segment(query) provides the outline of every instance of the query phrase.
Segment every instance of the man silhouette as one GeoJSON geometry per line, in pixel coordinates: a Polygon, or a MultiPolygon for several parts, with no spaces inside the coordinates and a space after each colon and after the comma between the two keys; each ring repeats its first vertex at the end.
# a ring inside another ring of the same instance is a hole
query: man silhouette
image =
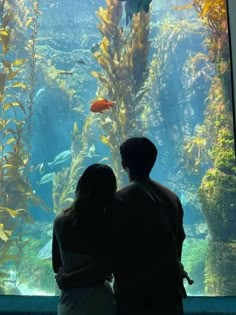
{"type": "Polygon", "coordinates": [[[144,137],[134,137],[125,141],[120,147],[122,166],[128,175],[130,184],[116,193],[110,205],[106,210],[105,215],[107,230],[106,259],[101,259],[100,270],[97,263],[95,268],[88,269],[71,274],[61,274],[56,277],[59,285],[81,285],[94,279],[99,280],[101,274],[109,269],[113,272],[115,280],[114,289],[119,315],[183,315],[183,309],[182,300],[185,295],[183,284],[183,272],[181,265],[182,246],[185,236],[183,225],[183,210],[179,199],[172,191],[150,178],[150,174],[157,157],[157,150],[154,144],[148,139],[144,137]]]}
{"type": "Polygon", "coordinates": [[[115,292],[119,313],[123,315],[144,314],[179,315],[183,314],[182,299],[185,295],[183,284],[183,277],[180,264],[181,260],[182,246],[185,236],[183,225],[183,210],[179,199],[172,191],[150,178],[150,173],[157,158],[157,150],[154,144],[148,139],[144,137],[135,137],[127,140],[120,146],[122,165],[129,178],[129,185],[118,191],[106,215],[109,229],[110,253],[113,265],[113,272],[115,279],[115,292]]]}

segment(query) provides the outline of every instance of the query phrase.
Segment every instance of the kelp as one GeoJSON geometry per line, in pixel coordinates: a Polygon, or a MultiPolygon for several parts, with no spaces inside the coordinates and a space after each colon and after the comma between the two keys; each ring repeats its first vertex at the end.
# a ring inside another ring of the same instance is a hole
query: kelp
{"type": "Polygon", "coordinates": [[[207,141],[204,134],[203,138],[201,135],[201,130],[198,130],[198,134],[193,137],[190,139],[188,139],[187,144],[184,145],[183,150],[183,154],[186,165],[185,167],[187,168],[190,173],[199,173],[201,168],[204,164],[209,164],[211,160],[211,159],[209,155],[209,148],[207,145],[207,141]]]}
{"type": "MultiPolygon", "coordinates": [[[[155,49],[150,64],[148,81],[146,82],[146,86],[149,91],[150,96],[147,103],[150,110],[149,118],[150,117],[149,127],[154,128],[154,132],[160,132],[161,127],[157,129],[156,126],[160,127],[164,124],[169,124],[168,120],[171,119],[174,112],[171,107],[172,105],[167,101],[172,93],[171,89],[167,89],[167,83],[170,75],[174,70],[169,68],[172,63],[173,58],[176,56],[176,51],[185,40],[191,37],[201,35],[201,32],[196,21],[182,19],[178,20],[172,19],[168,16],[163,18],[161,25],[152,24],[152,32],[157,32],[156,36],[152,39],[152,47],[155,49]],[[161,100],[164,96],[164,101],[161,100]]],[[[195,69],[198,65],[198,61],[191,60],[193,61],[188,63],[195,69]]],[[[186,73],[189,81],[193,75],[189,76],[189,67],[186,73]]],[[[169,128],[170,132],[169,138],[172,138],[173,133],[172,128],[169,128]]],[[[166,134],[160,138],[166,139],[166,134]]],[[[156,137],[158,138],[161,136],[156,133],[156,137]]],[[[165,129],[163,133],[167,133],[165,129]]],[[[206,57],[201,56],[201,59],[206,57]]]]}
{"type": "MultiPolygon", "coordinates": [[[[10,40],[6,41],[6,37],[10,38],[11,30],[11,26],[14,21],[14,15],[7,1],[2,3],[1,20],[1,29],[4,30],[0,33],[0,37],[2,44],[2,71],[0,75],[1,80],[0,84],[1,116],[1,183],[0,187],[1,191],[1,201],[2,209],[6,208],[15,207],[17,208],[17,204],[12,204],[11,201],[12,196],[7,190],[8,186],[10,190],[11,184],[7,181],[14,179],[14,174],[18,185],[21,179],[18,171],[18,167],[24,167],[23,161],[25,157],[22,148],[21,140],[20,140],[22,129],[22,122],[16,119],[8,119],[8,113],[12,108],[15,113],[18,106],[25,113],[25,107],[18,101],[14,99],[14,95],[9,93],[7,90],[12,87],[19,85],[19,82],[15,81],[12,82],[20,71],[23,63],[16,60],[12,62],[8,60],[6,55],[10,48],[9,45],[10,40]]],[[[5,223],[2,223],[2,230],[4,234],[5,223]]],[[[13,187],[11,188],[17,190],[17,186],[13,187]]],[[[8,238],[4,237],[6,242],[8,238]]]]}
{"type": "Polygon", "coordinates": [[[143,100],[148,91],[143,87],[148,76],[148,55],[150,46],[149,35],[149,15],[142,12],[133,16],[130,29],[126,30],[120,25],[123,9],[121,2],[117,0],[106,0],[107,8],[100,7],[96,14],[100,20],[97,27],[103,37],[100,43],[100,50],[94,53],[94,57],[102,68],[101,72],[92,71],[92,75],[101,83],[97,92],[97,97],[106,98],[114,102],[114,106],[100,117],[100,122],[103,132],[100,136],[100,141],[108,147],[111,153],[113,166],[116,174],[120,176],[120,164],[118,150],[119,145],[123,140],[132,135],[144,134],[146,130],[145,121],[147,115],[140,116],[148,110],[142,103],[143,100]]]}
{"type": "Polygon", "coordinates": [[[85,167],[88,156],[89,146],[88,144],[90,139],[94,137],[94,129],[93,131],[94,123],[96,118],[90,114],[85,120],[80,131],[76,121],[74,122],[73,129],[71,133],[71,145],[72,157],[71,162],[69,166],[55,173],[55,177],[53,183],[53,211],[57,214],[71,205],[74,199],[75,195],[75,191],[76,185],[85,167]]]}
{"type": "MultiPolygon", "coordinates": [[[[205,272],[205,290],[206,294],[215,295],[233,295],[236,289],[235,284],[231,275],[236,273],[234,265],[235,256],[232,247],[236,240],[235,209],[236,177],[236,172],[234,148],[233,122],[232,111],[232,96],[230,92],[231,87],[230,76],[230,66],[226,4],[224,0],[194,0],[192,4],[206,28],[204,43],[208,51],[207,59],[203,57],[207,64],[210,76],[204,77],[203,73],[199,74],[205,79],[210,80],[211,84],[208,95],[205,101],[206,108],[204,114],[204,120],[201,126],[199,126],[201,138],[197,132],[188,142],[183,149],[185,156],[189,162],[195,166],[201,156],[211,157],[205,165],[206,170],[202,178],[199,189],[199,198],[202,205],[202,209],[207,222],[211,238],[209,245],[205,272]]],[[[196,71],[192,73],[196,78],[196,71]]]]}
{"type": "MultiPolygon", "coordinates": [[[[5,39],[7,32],[8,35],[15,29],[22,29],[26,32],[32,26],[27,22],[30,14],[25,8],[25,2],[22,0],[17,0],[17,9],[19,14],[13,14],[13,9],[10,2],[6,1],[1,3],[2,8],[1,15],[1,24],[0,28],[3,30],[0,34],[0,39],[2,43],[3,47],[1,55],[2,59],[2,71],[0,75],[1,80],[0,84],[1,100],[1,123],[0,127],[1,137],[1,191],[1,202],[7,202],[6,206],[8,206],[27,210],[27,204],[29,200],[39,204],[39,198],[35,196],[27,178],[28,174],[30,159],[29,147],[30,147],[29,139],[31,135],[31,127],[27,120],[32,116],[32,102],[28,101],[27,105],[19,99],[24,92],[31,94],[30,99],[32,100],[32,93],[29,86],[34,86],[34,78],[28,85],[22,74],[27,63],[27,59],[17,58],[13,60],[7,54],[12,48],[9,46],[10,40],[7,45],[5,39]],[[20,96],[15,96],[15,89],[18,89],[20,96]],[[24,19],[18,19],[21,13],[24,19]],[[13,190],[12,194],[9,189],[13,190]]],[[[36,9],[35,1],[31,1],[33,8],[36,9]]],[[[35,37],[35,30],[31,35],[31,39],[35,37]]],[[[35,15],[37,12],[33,11],[31,14],[35,15]]],[[[42,207],[46,207],[42,201],[42,207]]]]}
{"type": "MultiPolygon", "coordinates": [[[[46,210],[50,210],[34,192],[28,178],[30,167],[30,141],[31,133],[30,118],[32,115],[32,103],[34,84],[34,79],[28,82],[24,74],[27,70],[28,62],[32,55],[22,58],[14,46],[14,38],[12,38],[12,34],[17,31],[25,34],[26,44],[27,42],[27,36],[30,36],[29,43],[35,35],[32,28],[36,11],[29,12],[26,8],[26,2],[23,0],[16,0],[12,5],[12,1],[0,1],[0,39],[2,48],[1,53],[0,90],[1,113],[0,124],[0,153],[1,157],[0,164],[0,255],[0,261],[3,269],[7,257],[14,262],[16,272],[20,271],[21,255],[17,248],[23,247],[22,235],[20,234],[21,226],[25,223],[32,223],[32,218],[28,210],[30,202],[46,210]],[[16,250],[15,256],[11,255],[13,248],[16,250]],[[27,102],[26,94],[30,95],[27,102]]],[[[30,2],[35,10],[37,0],[30,2]]]]}
{"type": "MultiPolygon", "coordinates": [[[[181,9],[183,10],[193,8],[198,12],[198,17],[202,20],[203,24],[206,28],[205,44],[210,51],[208,55],[211,62],[218,63],[222,61],[222,59],[228,60],[229,58],[228,28],[226,4],[225,0],[194,0],[187,5],[181,6],[175,9],[181,9]]],[[[225,69],[225,71],[229,71],[229,69],[225,69]]],[[[220,75],[220,72],[217,74],[220,75]]]]}
{"type": "MultiPolygon", "coordinates": [[[[36,73],[37,51],[37,36],[38,32],[39,24],[38,20],[40,13],[38,6],[38,0],[30,0],[29,2],[31,10],[25,12],[23,11],[28,9],[25,8],[27,7],[23,7],[24,10],[22,10],[24,13],[25,27],[29,30],[31,34],[25,49],[26,49],[28,56],[28,66],[29,68],[27,81],[27,92],[28,96],[27,101],[27,107],[28,109],[25,121],[27,130],[26,135],[26,151],[28,156],[30,156],[31,147],[32,131],[32,119],[34,106],[34,102],[36,79],[36,73]]],[[[29,167],[27,167],[26,172],[27,172],[26,176],[28,177],[29,171],[29,167]]]]}

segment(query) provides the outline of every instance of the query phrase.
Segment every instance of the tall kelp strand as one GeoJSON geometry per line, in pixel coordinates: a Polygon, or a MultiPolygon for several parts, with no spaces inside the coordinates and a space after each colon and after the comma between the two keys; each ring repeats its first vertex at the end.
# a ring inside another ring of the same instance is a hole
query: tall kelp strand
{"type": "Polygon", "coordinates": [[[235,208],[236,180],[236,167],[234,151],[234,141],[232,128],[233,124],[232,109],[232,96],[230,93],[230,67],[226,2],[223,0],[194,0],[191,5],[198,13],[199,18],[203,21],[207,31],[204,43],[207,49],[208,53],[205,57],[211,62],[211,66],[214,70],[215,75],[211,80],[211,84],[206,101],[207,107],[205,111],[203,124],[196,129],[196,134],[186,143],[183,149],[187,162],[194,167],[193,172],[198,171],[199,166],[208,160],[209,167],[202,178],[199,190],[199,195],[205,217],[208,225],[211,238],[208,247],[208,251],[205,270],[205,290],[206,294],[215,295],[233,295],[236,289],[236,284],[234,280],[234,275],[236,271],[235,261],[236,257],[236,233],[235,208]]]}
{"type": "Polygon", "coordinates": [[[132,135],[145,134],[145,121],[141,122],[140,116],[147,110],[141,103],[147,91],[144,87],[144,84],[148,74],[148,56],[150,44],[148,39],[149,31],[149,14],[141,13],[134,15],[132,21],[130,28],[126,29],[120,25],[123,8],[121,2],[117,0],[106,0],[107,8],[99,8],[97,15],[100,21],[97,27],[102,35],[102,39],[100,45],[100,50],[94,53],[94,57],[102,68],[102,72],[98,72],[92,71],[91,74],[99,80],[100,86],[97,92],[97,97],[105,97],[114,102],[114,106],[100,117],[100,123],[104,131],[100,136],[102,143],[108,146],[112,157],[112,162],[116,173],[119,174],[120,164],[118,150],[119,144],[126,138],[132,135]]]}
{"type": "MultiPolygon", "coordinates": [[[[39,57],[37,53],[37,39],[39,24],[38,20],[40,13],[38,6],[38,0],[29,0],[30,10],[26,10],[26,7],[22,7],[22,10],[24,12],[25,22],[25,27],[27,27],[30,32],[30,37],[27,42],[25,49],[26,50],[28,59],[27,60],[28,64],[27,81],[27,101],[28,112],[26,118],[27,129],[26,136],[26,149],[29,157],[32,148],[31,144],[32,140],[32,119],[34,106],[36,78],[36,64],[39,57]]],[[[25,4],[22,2],[22,6],[25,4]]],[[[27,170],[29,173],[29,168],[27,170]]]]}
{"type": "Polygon", "coordinates": [[[95,121],[93,116],[89,115],[85,120],[81,131],[79,130],[77,122],[74,122],[73,127],[71,134],[71,162],[68,167],[63,168],[61,171],[55,172],[54,176],[53,185],[53,210],[57,215],[61,210],[70,206],[74,199],[76,184],[77,186],[78,179],[82,174],[82,173],[85,168],[86,160],[89,155],[89,139],[94,136],[94,131],[93,126],[95,121]]]}
{"type": "Polygon", "coordinates": [[[0,2],[0,31],[1,53],[0,78],[0,98],[1,106],[0,129],[0,152],[1,156],[0,169],[0,250],[1,271],[2,278],[8,279],[10,277],[7,265],[6,256],[12,263],[14,271],[17,275],[17,281],[20,281],[21,275],[21,265],[23,261],[24,236],[22,228],[22,224],[32,223],[32,219],[28,211],[29,201],[46,208],[46,206],[34,193],[28,178],[29,163],[30,159],[29,134],[30,127],[28,123],[28,118],[31,114],[27,105],[27,81],[25,75],[27,60],[27,56],[21,54],[21,51],[16,49],[14,40],[18,39],[15,35],[20,33],[25,34],[25,44],[27,44],[27,33],[30,23],[26,21],[29,17],[25,17],[25,25],[20,18],[20,12],[23,17],[29,11],[25,11],[25,2],[22,0],[18,0],[13,3],[7,0],[0,2]],[[12,255],[13,248],[15,249],[12,255]]]}

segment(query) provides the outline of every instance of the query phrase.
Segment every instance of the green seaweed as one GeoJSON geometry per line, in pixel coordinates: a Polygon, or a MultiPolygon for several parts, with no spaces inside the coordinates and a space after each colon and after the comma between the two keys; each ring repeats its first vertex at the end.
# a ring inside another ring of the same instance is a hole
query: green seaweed
{"type": "Polygon", "coordinates": [[[188,238],[184,241],[182,261],[183,260],[184,262],[184,266],[186,271],[189,272],[190,277],[194,280],[194,285],[190,286],[187,287],[188,293],[188,294],[199,295],[204,295],[204,277],[205,263],[206,253],[207,255],[208,240],[188,238]]]}
{"type": "Polygon", "coordinates": [[[149,35],[149,14],[141,13],[134,15],[131,25],[129,30],[125,30],[120,24],[123,9],[119,0],[106,0],[107,8],[99,8],[97,15],[100,21],[97,27],[103,37],[100,43],[100,50],[94,53],[95,58],[102,69],[101,73],[93,71],[92,74],[100,82],[100,86],[97,92],[97,98],[107,98],[115,103],[111,110],[100,116],[100,125],[103,131],[100,137],[101,142],[109,148],[112,158],[112,163],[115,172],[118,177],[119,186],[122,185],[123,179],[120,171],[119,146],[126,138],[130,136],[144,134],[147,130],[147,118],[149,110],[148,107],[143,105],[143,99],[148,91],[145,87],[145,82],[148,76],[148,55],[150,46],[149,35]]]}
{"type": "Polygon", "coordinates": [[[70,165],[62,170],[55,173],[55,178],[53,182],[53,211],[57,214],[63,210],[71,205],[74,199],[75,193],[75,188],[79,178],[82,174],[85,167],[85,162],[87,158],[89,149],[88,144],[88,140],[92,138],[93,132],[94,120],[94,116],[90,115],[85,119],[83,126],[80,132],[77,122],[74,122],[72,133],[72,141],[71,145],[72,155],[72,159],[70,165]]]}
{"type": "Polygon", "coordinates": [[[0,119],[0,154],[1,158],[0,165],[0,260],[5,273],[8,268],[7,265],[10,261],[14,261],[16,273],[20,272],[19,267],[22,260],[21,251],[24,246],[23,237],[20,232],[21,226],[27,223],[32,223],[32,218],[28,210],[30,202],[37,205],[45,210],[49,210],[45,204],[34,192],[28,178],[30,167],[30,152],[31,124],[33,91],[34,87],[34,80],[31,75],[31,82],[27,82],[25,74],[31,54],[28,59],[20,57],[21,55],[14,45],[14,33],[21,33],[27,34],[28,30],[32,30],[31,36],[25,43],[33,41],[36,35],[36,31],[31,26],[36,18],[37,11],[35,6],[37,1],[30,1],[33,7],[32,15],[25,8],[25,2],[22,0],[18,0],[14,3],[7,1],[1,1],[0,20],[0,40],[2,45],[1,58],[0,87],[1,116],[0,119]],[[26,103],[25,99],[27,93],[30,97],[26,103]],[[15,253],[11,253],[13,248],[17,249],[15,253]],[[15,15],[15,10],[20,14],[15,15]]]}
{"type": "Polygon", "coordinates": [[[207,98],[205,102],[207,106],[204,115],[204,121],[200,129],[201,140],[199,144],[199,133],[191,138],[184,148],[185,155],[192,163],[196,168],[196,163],[202,156],[206,156],[209,160],[204,166],[208,166],[202,179],[199,189],[199,198],[202,205],[202,210],[206,219],[212,240],[209,243],[205,272],[205,290],[206,294],[215,295],[233,295],[236,289],[235,281],[233,281],[232,276],[235,272],[232,262],[235,260],[234,252],[236,237],[235,211],[236,207],[235,201],[236,185],[236,170],[234,148],[232,110],[232,101],[231,96],[227,91],[229,90],[230,74],[229,50],[227,33],[226,4],[224,0],[210,1],[212,0],[194,0],[192,3],[193,7],[198,11],[199,17],[212,34],[206,38],[204,43],[208,50],[208,59],[214,67],[216,75],[211,80],[211,86],[207,98]]]}

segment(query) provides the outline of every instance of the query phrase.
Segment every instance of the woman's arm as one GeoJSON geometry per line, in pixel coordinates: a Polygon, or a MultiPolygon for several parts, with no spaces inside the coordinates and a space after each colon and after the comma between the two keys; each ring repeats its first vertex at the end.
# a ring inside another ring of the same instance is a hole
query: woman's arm
{"type": "Polygon", "coordinates": [[[55,228],[53,226],[53,232],[52,249],[52,265],[54,273],[58,273],[59,269],[62,268],[62,263],[59,248],[58,243],[55,232],[55,228]]]}
{"type": "Polygon", "coordinates": [[[70,288],[77,287],[88,287],[95,284],[95,283],[111,279],[111,264],[109,258],[104,256],[95,258],[93,262],[84,266],[79,269],[69,273],[65,273],[61,268],[55,277],[58,285],[60,289],[70,288]]]}

